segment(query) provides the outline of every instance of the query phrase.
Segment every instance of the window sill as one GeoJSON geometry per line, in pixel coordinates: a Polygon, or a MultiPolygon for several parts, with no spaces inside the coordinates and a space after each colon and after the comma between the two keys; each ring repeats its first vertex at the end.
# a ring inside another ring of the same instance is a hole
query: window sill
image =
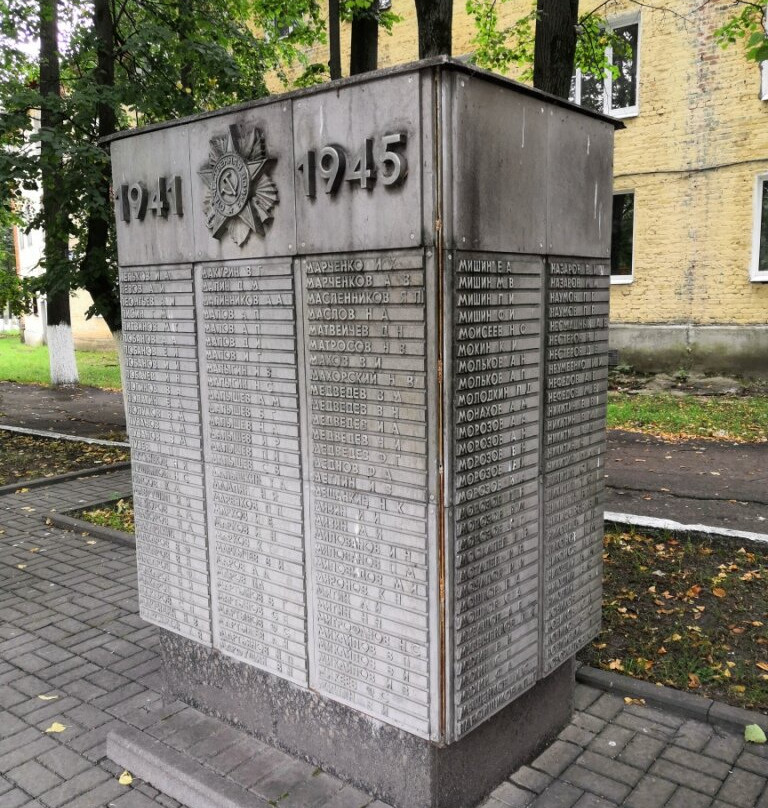
{"type": "Polygon", "coordinates": [[[612,274],[610,281],[612,285],[625,285],[633,283],[635,277],[631,276],[613,276],[612,274]]]}
{"type": "Polygon", "coordinates": [[[629,108],[616,110],[611,110],[608,114],[612,117],[619,119],[623,119],[637,117],[639,114],[639,108],[637,106],[629,108]]]}

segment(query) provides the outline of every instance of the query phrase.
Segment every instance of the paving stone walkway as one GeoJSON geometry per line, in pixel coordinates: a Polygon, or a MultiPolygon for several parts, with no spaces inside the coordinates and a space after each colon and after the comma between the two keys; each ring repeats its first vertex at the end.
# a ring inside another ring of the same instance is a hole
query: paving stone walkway
{"type": "MultiPolygon", "coordinates": [[[[5,808],[184,808],[182,804],[137,778],[129,787],[117,782],[121,770],[106,757],[105,739],[112,729],[128,726],[154,737],[170,750],[180,751],[253,795],[253,808],[388,808],[349,785],[243,735],[181,703],[162,700],[155,630],[138,617],[133,550],[48,526],[43,521],[47,510],[61,510],[126,494],[131,482],[126,471],[0,496],[0,807],[5,808]],[[66,728],[61,732],[45,732],[56,722],[66,728]]],[[[549,749],[497,789],[483,808],[617,808],[768,808],[768,747],[744,744],[742,737],[640,705],[626,705],[621,698],[579,684],[574,719],[549,749]]]]}

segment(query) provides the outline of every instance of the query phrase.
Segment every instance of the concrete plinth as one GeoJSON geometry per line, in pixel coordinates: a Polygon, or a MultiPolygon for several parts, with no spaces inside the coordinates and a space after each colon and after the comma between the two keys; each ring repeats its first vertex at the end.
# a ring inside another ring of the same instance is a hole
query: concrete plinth
{"type": "Polygon", "coordinates": [[[554,739],[571,717],[574,685],[574,666],[571,658],[518,699],[456,743],[447,746],[432,743],[265,672],[212,651],[172,633],[161,632],[161,647],[168,694],[241,728],[274,745],[310,761],[398,808],[468,808],[479,803],[500,781],[529,760],[554,739]]]}

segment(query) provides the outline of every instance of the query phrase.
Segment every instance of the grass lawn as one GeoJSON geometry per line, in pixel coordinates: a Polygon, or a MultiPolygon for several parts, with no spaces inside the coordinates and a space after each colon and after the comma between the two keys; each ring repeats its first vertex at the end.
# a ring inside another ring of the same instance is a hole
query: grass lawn
{"type": "Polygon", "coordinates": [[[700,438],[727,440],[731,442],[768,442],[768,397],[756,396],[697,396],[693,395],[673,396],[668,394],[634,395],[611,392],[608,401],[608,427],[644,432],[669,440],[700,438]]]}
{"type": "Polygon", "coordinates": [[[93,524],[129,533],[134,533],[134,514],[132,497],[128,497],[106,505],[79,513],[77,517],[93,524]]]}
{"type": "MultiPolygon", "coordinates": [[[[22,344],[17,336],[10,336],[2,334],[0,338],[0,381],[11,381],[27,384],[49,385],[49,362],[47,346],[30,347],[22,344]]],[[[76,359],[82,385],[97,387],[109,390],[121,390],[121,381],[117,351],[99,352],[76,351],[76,359]]]]}
{"type": "Polygon", "coordinates": [[[598,638],[578,655],[584,663],[607,670],[611,670],[744,707],[768,711],[768,548],[755,544],[749,545],[726,539],[690,540],[659,534],[609,531],[604,538],[604,565],[603,628],[598,638]]]}

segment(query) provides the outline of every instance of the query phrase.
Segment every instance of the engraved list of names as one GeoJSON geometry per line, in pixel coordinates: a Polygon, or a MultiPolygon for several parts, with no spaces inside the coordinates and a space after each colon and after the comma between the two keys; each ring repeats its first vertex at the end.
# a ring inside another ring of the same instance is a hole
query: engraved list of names
{"type": "Polygon", "coordinates": [[[204,514],[204,495],[199,392],[192,267],[183,265],[174,267],[121,268],[120,275],[127,406],[130,425],[140,607],[141,617],[186,637],[210,645],[209,582],[204,514]]]}
{"type": "Polygon", "coordinates": [[[305,579],[294,284],[291,259],[274,259],[257,262],[202,266],[200,285],[204,359],[201,366],[207,451],[208,519],[213,571],[212,589],[214,641],[223,652],[306,686],[307,676],[305,579]]]}
{"type": "Polygon", "coordinates": [[[538,423],[542,261],[497,255],[460,253],[456,255],[453,297],[453,468],[455,552],[454,592],[455,626],[455,714],[457,736],[463,735],[535,683],[538,660],[538,622],[539,428],[538,423]]]}
{"type": "Polygon", "coordinates": [[[387,254],[321,257],[302,260],[311,481],[312,592],[315,626],[314,686],[332,697],[424,736],[430,731],[427,487],[427,429],[425,296],[423,259],[420,251],[387,254]]]}
{"type": "Polygon", "coordinates": [[[547,297],[546,380],[544,403],[544,556],[542,568],[544,600],[543,665],[545,674],[551,672],[592,638],[599,630],[603,515],[600,499],[604,470],[606,381],[607,375],[607,335],[609,272],[607,264],[581,261],[554,261],[548,265],[547,297]]]}

